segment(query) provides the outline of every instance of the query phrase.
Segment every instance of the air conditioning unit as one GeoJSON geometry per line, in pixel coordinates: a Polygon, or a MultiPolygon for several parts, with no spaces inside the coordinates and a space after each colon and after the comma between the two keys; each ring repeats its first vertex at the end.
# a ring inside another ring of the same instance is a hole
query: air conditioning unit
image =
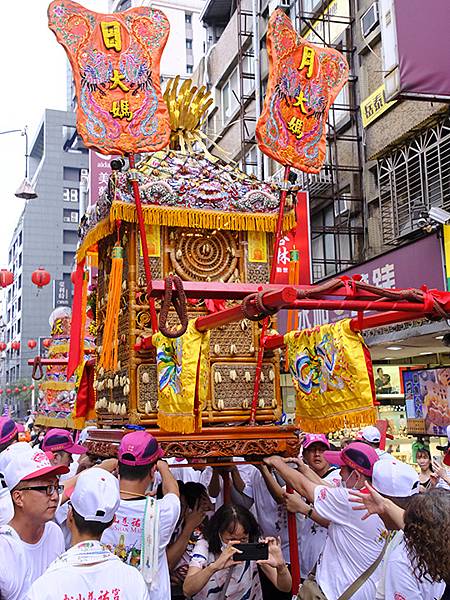
{"type": "Polygon", "coordinates": [[[272,14],[275,10],[279,8],[284,9],[289,9],[291,4],[290,0],[270,0],[269,5],[269,14],[272,14]]]}
{"type": "Polygon", "coordinates": [[[347,213],[349,209],[349,201],[342,195],[341,197],[337,199],[334,203],[334,216],[337,217],[343,215],[347,213]]]}
{"type": "Polygon", "coordinates": [[[362,36],[366,37],[378,26],[379,22],[379,18],[378,3],[374,2],[364,14],[361,18],[361,26],[362,36]]]}

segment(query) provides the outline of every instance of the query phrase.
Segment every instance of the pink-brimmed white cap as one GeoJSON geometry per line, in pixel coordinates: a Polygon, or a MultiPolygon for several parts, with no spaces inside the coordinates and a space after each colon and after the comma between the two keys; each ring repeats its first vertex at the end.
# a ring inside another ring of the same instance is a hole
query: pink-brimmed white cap
{"type": "Polygon", "coordinates": [[[375,449],[364,442],[352,442],[343,449],[339,451],[324,451],[324,457],[330,464],[338,466],[347,466],[369,477],[372,477],[373,467],[379,457],[375,449]]]}
{"type": "Polygon", "coordinates": [[[152,435],[145,431],[136,431],[126,434],[122,439],[118,451],[118,459],[121,463],[132,466],[139,466],[151,464],[164,456],[164,453],[157,441],[152,435]]]}
{"type": "Polygon", "coordinates": [[[45,452],[48,451],[55,452],[60,451],[64,451],[71,454],[83,454],[87,452],[87,448],[81,445],[74,443],[72,436],[69,431],[62,429],[58,429],[54,428],[49,430],[44,437],[42,444],[42,448],[45,452]]]}
{"type": "Polygon", "coordinates": [[[22,451],[15,454],[9,462],[4,470],[5,479],[9,489],[12,490],[22,481],[54,475],[60,475],[69,472],[69,468],[64,465],[52,465],[48,457],[42,450],[36,449],[31,449],[31,452],[22,451]]]}
{"type": "Polygon", "coordinates": [[[302,444],[303,448],[306,449],[312,444],[315,443],[320,443],[324,445],[329,449],[330,448],[330,444],[328,440],[324,434],[315,434],[307,433],[302,444]]]}

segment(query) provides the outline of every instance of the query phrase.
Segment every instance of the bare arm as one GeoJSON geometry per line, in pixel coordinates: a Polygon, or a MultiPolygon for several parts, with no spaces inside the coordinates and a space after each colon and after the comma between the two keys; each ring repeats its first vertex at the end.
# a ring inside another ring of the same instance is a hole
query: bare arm
{"type": "Polygon", "coordinates": [[[170,570],[174,569],[180,560],[187,547],[193,532],[203,521],[205,517],[205,512],[202,507],[200,500],[197,500],[196,504],[192,510],[186,515],[181,533],[174,543],[168,546],[166,550],[169,568],[170,570]]]}
{"type": "Polygon", "coordinates": [[[203,568],[194,566],[190,566],[183,585],[183,592],[185,596],[190,597],[196,594],[203,589],[210,579],[217,571],[231,567],[236,563],[233,560],[233,554],[239,551],[230,544],[222,551],[221,554],[214,562],[203,568]]]}
{"type": "Polygon", "coordinates": [[[276,480],[271,473],[266,465],[262,464],[257,467],[261,474],[263,478],[268,490],[270,494],[277,504],[282,504],[284,499],[283,489],[276,480]]]}
{"type": "Polygon", "coordinates": [[[393,530],[404,529],[404,510],[396,505],[390,500],[383,497],[368,483],[366,483],[367,493],[363,493],[353,489],[350,494],[350,501],[354,503],[353,510],[366,510],[367,512],[362,517],[363,521],[373,514],[378,514],[381,518],[388,529],[393,530]]]}
{"type": "Polygon", "coordinates": [[[219,494],[221,489],[220,474],[217,468],[213,467],[212,471],[212,475],[208,487],[208,494],[213,498],[217,498],[219,494]]]}
{"type": "Polygon", "coordinates": [[[236,489],[239,493],[242,493],[245,487],[245,484],[243,480],[237,467],[232,467],[230,471],[231,473],[232,483],[236,489]]]}
{"type": "Polygon", "coordinates": [[[258,562],[265,574],[277,589],[284,592],[290,592],[292,585],[292,578],[281,551],[281,547],[279,541],[272,537],[264,539],[268,545],[269,555],[268,560],[258,562]]]}
{"type": "Polygon", "coordinates": [[[307,518],[311,519],[323,527],[327,527],[331,524],[328,520],[320,516],[314,508],[314,507],[304,501],[302,497],[296,492],[292,493],[284,493],[284,502],[288,511],[290,512],[303,514],[307,518]]]}
{"type": "Polygon", "coordinates": [[[314,483],[300,471],[292,468],[279,456],[273,456],[263,460],[267,465],[272,466],[278,471],[286,483],[298,492],[302,496],[306,498],[310,502],[314,502],[314,489],[323,483],[318,484],[314,483]]]}
{"type": "Polygon", "coordinates": [[[162,483],[162,490],[164,495],[172,493],[179,497],[179,488],[177,482],[171,472],[169,466],[166,462],[162,460],[158,460],[157,465],[157,469],[161,475],[162,483]]]}

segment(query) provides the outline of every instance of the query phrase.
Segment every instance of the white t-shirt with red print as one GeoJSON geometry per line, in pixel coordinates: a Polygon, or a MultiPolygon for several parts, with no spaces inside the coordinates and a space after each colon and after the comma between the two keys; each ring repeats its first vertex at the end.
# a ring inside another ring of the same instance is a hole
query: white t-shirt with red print
{"type": "MultiPolygon", "coordinates": [[[[142,538],[142,530],[144,518],[146,499],[122,500],[115,516],[113,525],[104,532],[101,542],[107,546],[111,552],[120,558],[126,563],[139,568],[142,538]]],[[[170,596],[170,582],[166,551],[180,514],[180,499],[174,494],[170,493],[158,500],[159,514],[159,530],[158,575],[149,587],[150,597],[154,600],[167,600],[170,596]]]]}
{"type": "Polygon", "coordinates": [[[415,575],[407,551],[403,538],[400,543],[389,554],[386,560],[384,584],[384,594],[383,598],[386,600],[439,600],[443,594],[445,589],[445,583],[433,582],[426,578],[419,580],[415,575]]]}
{"type": "MultiPolygon", "coordinates": [[[[310,518],[304,517],[298,523],[299,556],[300,562],[301,577],[306,578],[316,564],[325,544],[328,533],[328,529],[320,525],[310,518]]],[[[322,477],[323,480],[337,487],[340,485],[341,479],[339,469],[333,469],[322,477]]]]}
{"type": "MultiPolygon", "coordinates": [[[[320,516],[330,521],[328,532],[323,551],[319,559],[316,573],[317,581],[328,600],[337,600],[342,593],[376,560],[382,551],[388,534],[382,521],[378,515],[371,515],[367,520],[362,520],[360,512],[352,510],[352,504],[349,499],[349,490],[341,487],[333,488],[318,485],[315,490],[314,501],[314,507],[320,516]]],[[[379,578],[379,566],[371,576],[352,597],[352,600],[373,600],[375,596],[376,584],[379,578]]]]}

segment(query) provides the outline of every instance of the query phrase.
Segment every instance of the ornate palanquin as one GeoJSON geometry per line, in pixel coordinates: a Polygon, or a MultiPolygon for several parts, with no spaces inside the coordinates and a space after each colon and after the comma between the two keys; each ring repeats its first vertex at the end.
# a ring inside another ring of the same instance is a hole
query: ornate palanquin
{"type": "MultiPolygon", "coordinates": [[[[140,163],[132,176],[138,177],[147,232],[147,243],[153,277],[158,280],[175,273],[184,281],[264,284],[268,281],[273,232],[276,225],[278,203],[276,186],[261,183],[235,168],[218,161],[213,162],[203,155],[187,155],[172,150],[158,153],[140,163]]],[[[118,427],[129,423],[157,427],[158,381],[154,347],[141,343],[152,335],[148,298],[137,217],[130,186],[130,172],[114,171],[108,189],[90,212],[82,227],[82,240],[76,257],[80,262],[95,246],[98,252],[97,301],[97,351],[101,353],[113,248],[118,238],[124,250],[118,332],[118,362],[116,371],[107,371],[101,367],[97,369],[95,385],[97,396],[96,407],[99,426],[118,427]]],[[[243,425],[248,422],[253,391],[259,336],[259,324],[243,317],[238,322],[212,330],[209,338],[208,377],[208,394],[202,409],[202,432],[198,434],[198,442],[209,437],[207,429],[214,426],[243,425]]],[[[256,423],[274,424],[281,419],[280,370],[278,353],[269,354],[264,358],[256,423]]],[[[233,301],[200,299],[188,301],[188,317],[192,319],[233,305],[233,301]]],[[[168,325],[178,326],[177,314],[172,309],[168,316],[168,325]]],[[[292,213],[288,210],[285,217],[286,228],[291,226],[292,213]]],[[[222,443],[223,455],[230,454],[222,443]]]]}

